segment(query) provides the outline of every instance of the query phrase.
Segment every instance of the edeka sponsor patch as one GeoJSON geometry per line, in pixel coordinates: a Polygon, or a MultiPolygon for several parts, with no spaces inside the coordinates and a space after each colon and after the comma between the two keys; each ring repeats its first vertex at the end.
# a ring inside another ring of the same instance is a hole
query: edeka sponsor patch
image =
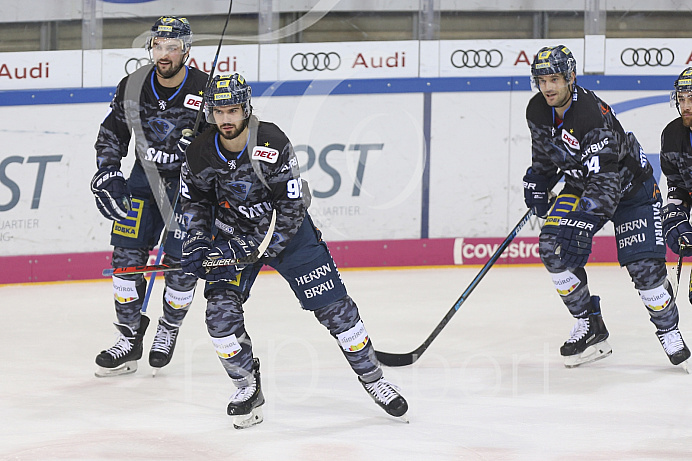
{"type": "Polygon", "coordinates": [[[133,198],[131,209],[128,213],[127,218],[113,223],[113,233],[126,237],[136,239],[138,236],[143,208],[143,201],[138,199],[133,198]]]}
{"type": "Polygon", "coordinates": [[[544,226],[558,226],[562,218],[569,212],[576,210],[580,198],[578,196],[569,194],[560,194],[557,198],[547,217],[544,226]]]}
{"type": "Polygon", "coordinates": [[[252,159],[256,160],[260,160],[269,163],[276,163],[278,159],[279,155],[278,150],[267,147],[261,146],[257,146],[253,148],[252,155],[252,159]]]}
{"type": "Polygon", "coordinates": [[[358,321],[356,325],[347,331],[337,335],[337,338],[343,350],[347,352],[356,352],[362,350],[367,345],[369,338],[362,321],[358,321]]]}
{"type": "Polygon", "coordinates": [[[225,359],[230,358],[238,354],[242,349],[242,348],[237,339],[235,334],[226,337],[216,338],[212,338],[212,342],[216,350],[217,354],[220,358],[225,359]]]}

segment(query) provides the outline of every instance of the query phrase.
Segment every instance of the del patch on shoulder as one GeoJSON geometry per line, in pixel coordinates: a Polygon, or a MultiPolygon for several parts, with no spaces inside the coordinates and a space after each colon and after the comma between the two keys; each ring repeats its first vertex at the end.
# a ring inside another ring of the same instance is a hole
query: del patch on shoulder
{"type": "Polygon", "coordinates": [[[270,163],[276,163],[278,159],[279,155],[278,150],[267,147],[261,146],[257,146],[253,148],[252,155],[252,159],[264,161],[270,163]]]}
{"type": "Polygon", "coordinates": [[[184,103],[184,107],[196,110],[200,110],[199,109],[202,103],[202,97],[197,95],[192,94],[188,94],[185,96],[184,103]]]}

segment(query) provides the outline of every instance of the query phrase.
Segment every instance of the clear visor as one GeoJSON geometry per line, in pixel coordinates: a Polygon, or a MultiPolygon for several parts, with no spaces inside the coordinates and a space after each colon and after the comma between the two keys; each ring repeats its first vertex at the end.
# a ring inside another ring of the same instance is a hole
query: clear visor
{"type": "Polygon", "coordinates": [[[185,53],[189,48],[189,43],[182,39],[178,38],[172,38],[153,36],[146,44],[146,49],[153,53],[159,54],[161,55],[169,53],[185,53]]]}
{"type": "Polygon", "coordinates": [[[678,91],[674,90],[670,92],[670,107],[677,107],[684,104],[688,105],[692,104],[692,91],[678,91]]]}
{"type": "Polygon", "coordinates": [[[531,81],[532,90],[539,92],[541,91],[541,81],[543,81],[545,86],[550,86],[555,89],[565,88],[569,86],[569,80],[565,78],[564,74],[558,73],[554,74],[542,75],[536,76],[532,76],[531,81]]]}
{"type": "Polygon", "coordinates": [[[205,104],[204,112],[206,121],[211,124],[217,125],[227,123],[236,123],[248,118],[248,114],[245,113],[244,105],[237,105],[215,106],[210,107],[205,104]]]}

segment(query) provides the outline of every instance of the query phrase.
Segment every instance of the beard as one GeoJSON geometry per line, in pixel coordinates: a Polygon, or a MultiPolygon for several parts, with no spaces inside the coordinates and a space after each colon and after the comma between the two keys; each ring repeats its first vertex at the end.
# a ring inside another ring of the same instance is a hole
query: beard
{"type": "Polygon", "coordinates": [[[686,113],[681,113],[682,122],[684,126],[688,128],[692,128],[692,113],[688,112],[684,112],[686,113]]]}
{"type": "Polygon", "coordinates": [[[163,71],[158,62],[156,65],[156,71],[159,76],[165,79],[168,79],[173,77],[182,69],[183,65],[182,63],[176,65],[172,62],[169,69],[165,71],[163,71]]]}
{"type": "Polygon", "coordinates": [[[226,132],[222,131],[220,127],[235,126],[237,125],[235,124],[226,123],[220,126],[217,126],[217,130],[221,136],[225,139],[230,140],[237,138],[245,129],[248,125],[248,119],[244,119],[238,123],[241,125],[234,130],[236,131],[226,132]]]}

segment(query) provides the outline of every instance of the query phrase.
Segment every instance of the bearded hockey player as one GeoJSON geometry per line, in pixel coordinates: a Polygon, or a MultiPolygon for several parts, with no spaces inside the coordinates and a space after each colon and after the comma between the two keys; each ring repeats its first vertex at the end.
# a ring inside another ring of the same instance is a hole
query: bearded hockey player
{"type": "Polygon", "coordinates": [[[348,294],[326,244],[307,211],[307,200],[296,157],[289,139],[276,125],[258,120],[252,113],[251,88],[240,74],[216,76],[204,97],[207,119],[213,126],[194,140],[187,149],[187,162],[183,165],[181,198],[183,209],[189,219],[187,240],[183,244],[182,266],[184,271],[206,281],[204,294],[207,300],[206,318],[208,331],[221,362],[236,388],[227,406],[227,414],[233,416],[235,428],[244,428],[260,423],[263,419],[261,408],[265,401],[260,382],[260,360],[254,356],[251,339],[244,323],[243,306],[262,266],[266,264],[276,269],[289,284],[303,309],[311,312],[333,337],[364,388],[380,407],[392,416],[403,417],[409,406],[396,388],[384,378],[371,341],[355,304],[348,294]],[[216,258],[233,259],[250,256],[269,231],[272,213],[276,215],[272,243],[257,263],[247,266],[219,266],[209,270],[203,263],[216,258]]]}
{"type": "MultiPolygon", "coordinates": [[[[181,215],[177,203],[180,167],[184,159],[177,146],[183,130],[193,128],[202,100],[202,96],[208,77],[206,73],[186,66],[192,41],[192,31],[186,18],[161,17],[154,24],[146,45],[154,64],[143,67],[120,81],[107,115],[100,128],[95,146],[98,170],[90,183],[99,211],[108,219],[112,220],[111,243],[113,247],[112,264],[114,268],[146,264],[150,252],[159,241],[163,229],[169,222],[176,223],[181,215]],[[135,162],[127,181],[121,170],[121,160],[127,155],[132,131],[135,131],[135,162]],[[168,218],[174,212],[178,219],[168,218]]],[[[143,274],[114,276],[113,281],[118,337],[115,345],[101,352],[96,358],[96,376],[104,377],[135,372],[143,351],[142,340],[150,319],[141,313],[147,285],[143,274]]],[[[163,314],[159,319],[149,358],[150,365],[156,370],[168,364],[171,360],[180,327],[192,301],[197,279],[181,272],[166,272],[163,299],[163,314]]],[[[173,265],[180,261],[183,235],[176,224],[164,238],[165,262],[173,265]]]]}
{"type": "Polygon", "coordinates": [[[585,267],[592,249],[592,238],[610,219],[614,224],[619,263],[626,268],[656,329],[656,334],[672,365],[681,365],[691,356],[678,328],[678,311],[667,275],[665,260],[666,247],[661,229],[662,198],[646,157],[633,134],[625,132],[609,105],[576,83],[576,59],[567,47],[561,45],[540,49],[531,66],[532,79],[539,91],[530,101],[525,112],[532,139],[532,163],[523,179],[526,206],[535,208],[537,216],[547,217],[538,241],[541,259],[551,276],[557,291],[576,323],[569,337],[559,350],[568,368],[604,358],[613,352],[607,340],[609,334],[602,316],[599,296],[590,294],[585,267]],[[548,185],[558,176],[558,169],[565,173],[565,186],[550,207],[548,185]]]}

